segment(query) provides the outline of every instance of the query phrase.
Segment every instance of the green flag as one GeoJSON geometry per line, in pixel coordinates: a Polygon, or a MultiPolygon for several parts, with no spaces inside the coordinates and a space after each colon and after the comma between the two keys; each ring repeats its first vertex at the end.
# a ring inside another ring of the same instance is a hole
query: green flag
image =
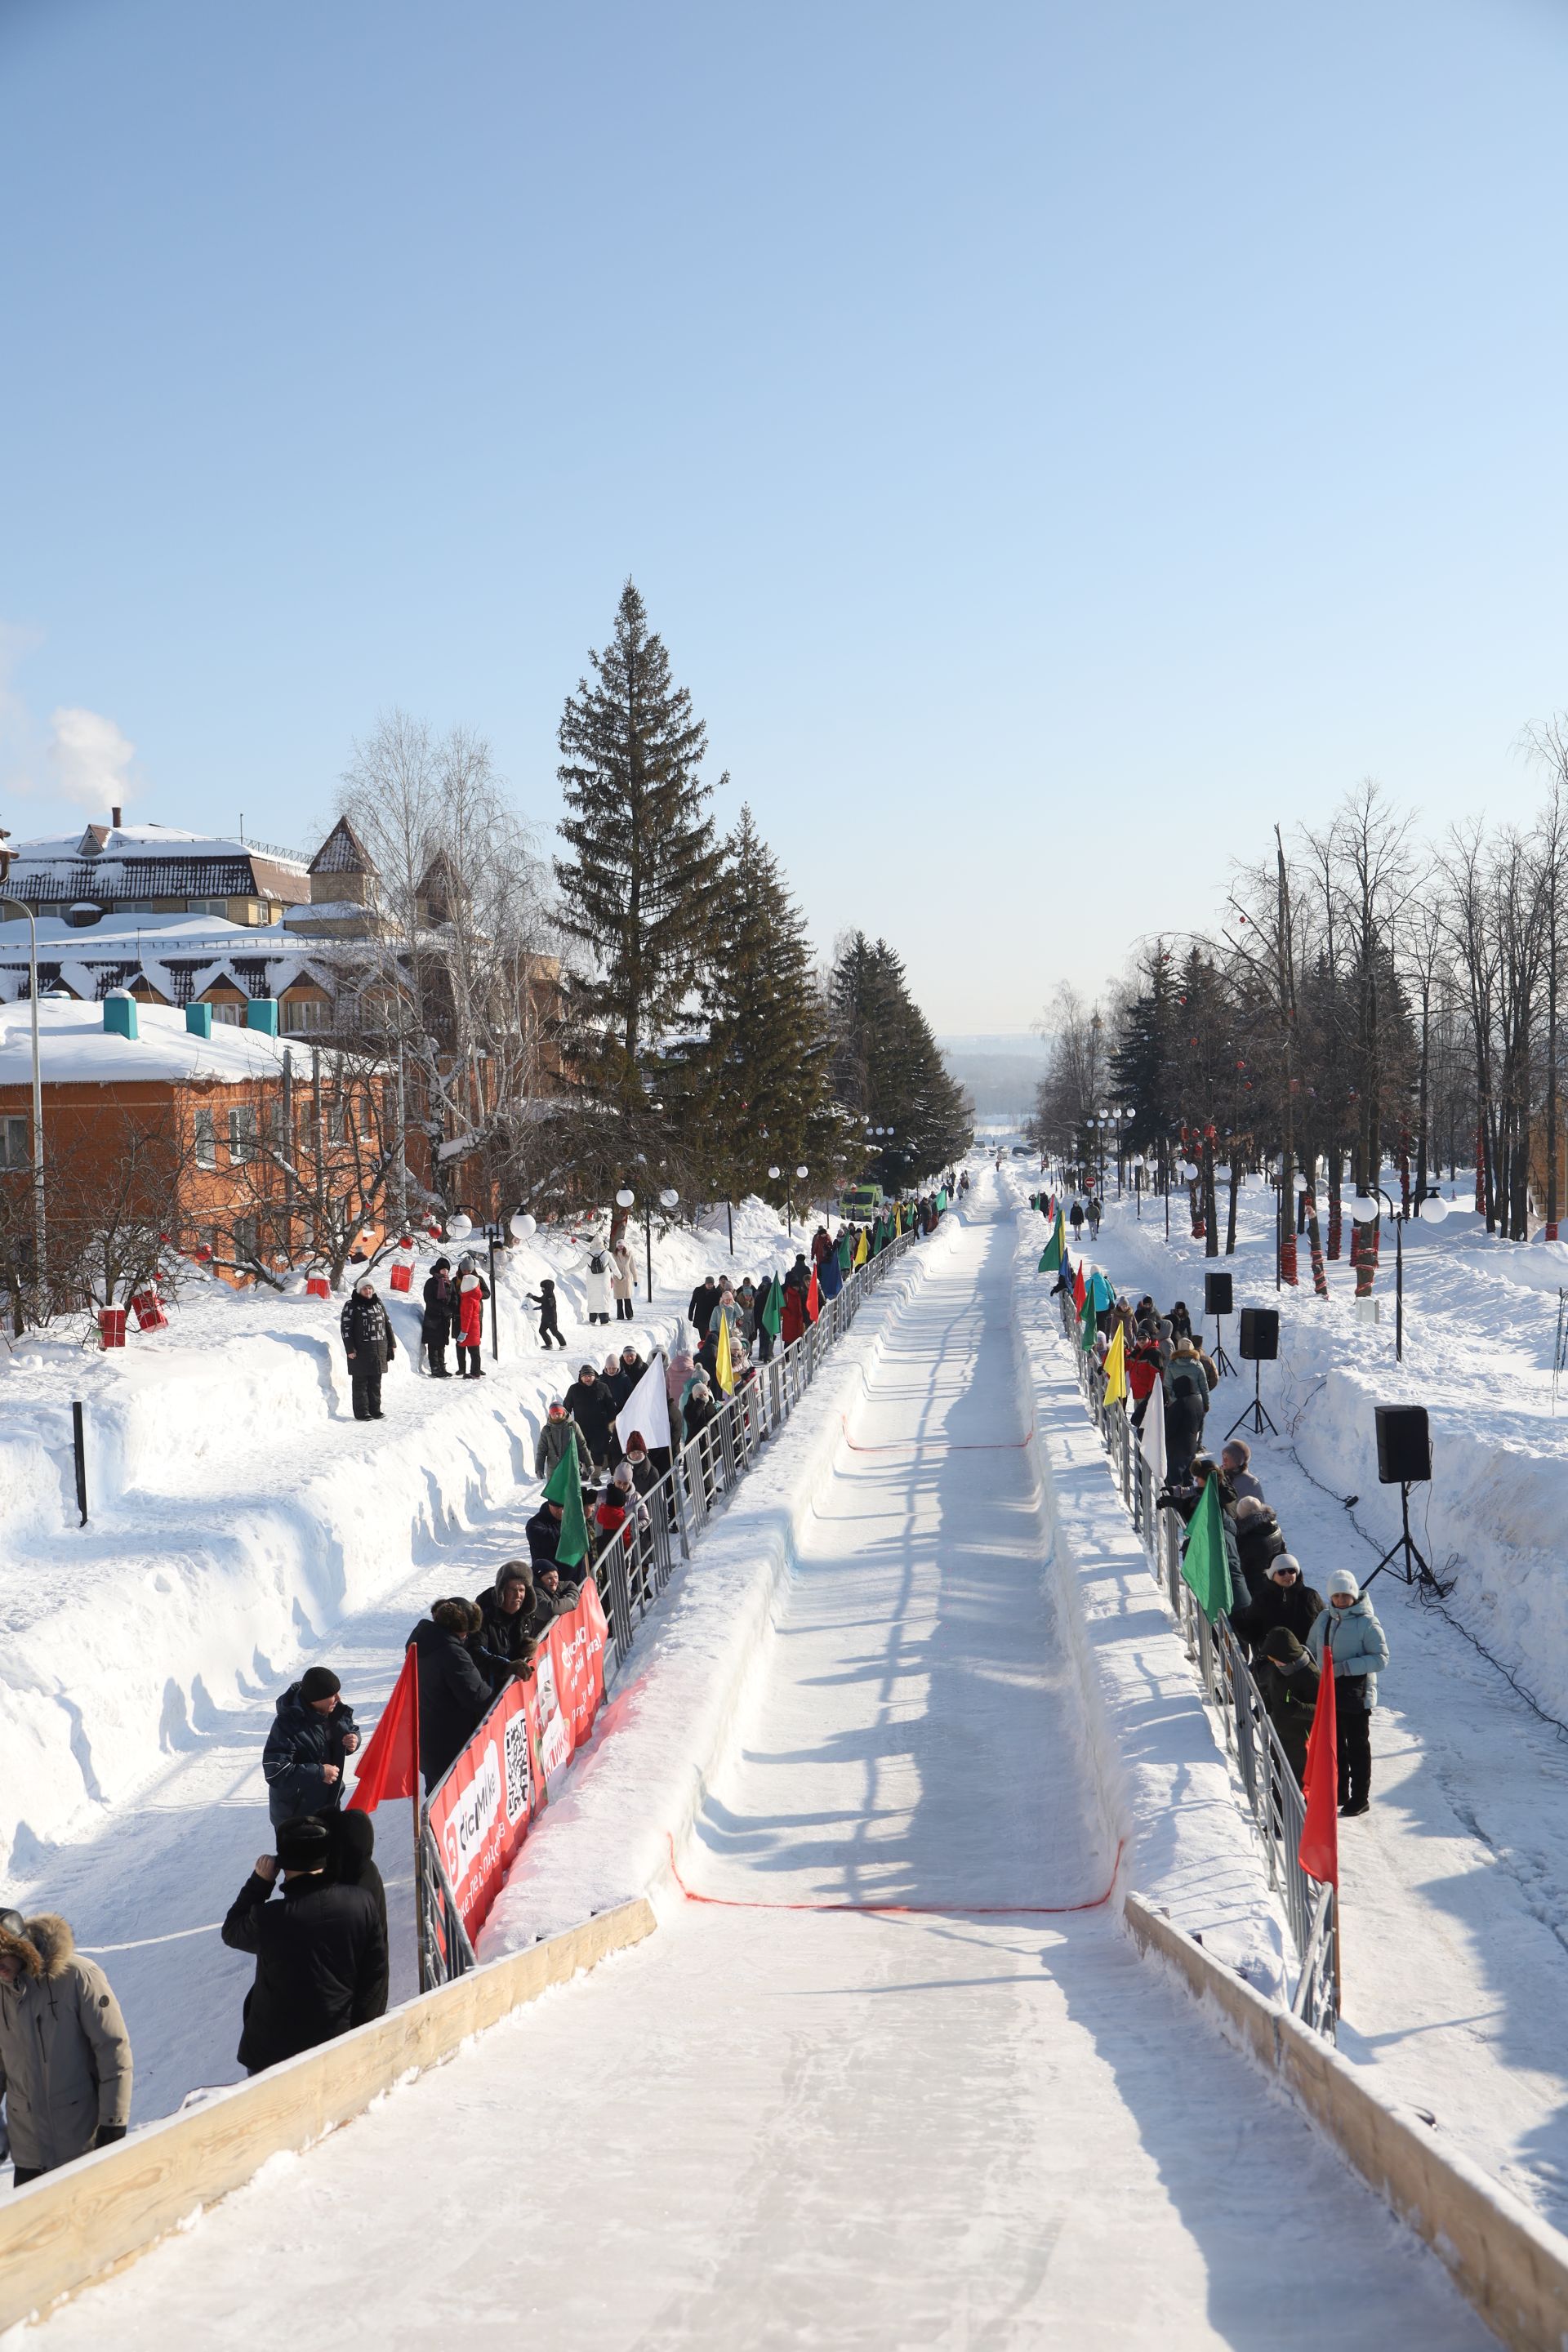
{"type": "Polygon", "coordinates": [[[1233,1595],[1224,1540],[1217,1477],[1211,1473],[1191,1523],[1187,1543],[1181,1563],[1182,1573],[1210,1622],[1231,1607],[1233,1595]]]}
{"type": "Polygon", "coordinates": [[[1092,1289],[1086,1296],[1084,1306],[1079,1318],[1080,1346],[1084,1353],[1092,1352],[1097,1334],[1096,1313],[1092,1289]]]}
{"type": "Polygon", "coordinates": [[[1038,1272],[1058,1271],[1062,1265],[1063,1238],[1059,1224],[1052,1230],[1039,1262],[1038,1272]]]}
{"type": "Polygon", "coordinates": [[[556,1562],[565,1570],[580,1564],[588,1555],[588,1539],[575,1449],[563,1456],[544,1488],[544,1501],[563,1505],[563,1513],[556,1545],[556,1562]]]}
{"type": "Polygon", "coordinates": [[[771,1279],[761,1318],[763,1328],[776,1339],[782,1329],[782,1291],[779,1279],[775,1276],[771,1279]]]}

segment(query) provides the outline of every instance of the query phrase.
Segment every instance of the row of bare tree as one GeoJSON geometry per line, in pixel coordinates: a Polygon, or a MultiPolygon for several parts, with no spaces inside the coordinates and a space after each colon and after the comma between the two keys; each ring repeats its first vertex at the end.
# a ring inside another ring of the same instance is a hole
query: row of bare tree
{"type": "MultiPolygon", "coordinates": [[[[1277,829],[1267,856],[1235,867],[1222,919],[1210,933],[1168,932],[1140,946],[1121,983],[1094,1005],[1063,988],[1042,1024],[1053,1044],[1034,1119],[1034,1139],[1092,1180],[1105,1152],[1142,1160],[1162,1188],[1179,1161],[1196,1168],[1193,1211],[1213,1253],[1221,1248],[1215,1170],[1229,1171],[1226,1248],[1235,1247],[1235,1191],[1244,1170],[1268,1167],[1288,1202],[1307,1190],[1314,1273],[1340,1249],[1342,1188],[1384,1189],[1403,1206],[1420,1202],[1443,1170],[1476,1170],[1476,1202],[1491,1231],[1523,1239],[1539,1219],[1554,1238],[1565,1179],[1559,1067],[1564,943],[1568,937],[1568,722],[1554,721],[1526,739],[1546,784],[1542,803],[1528,824],[1472,820],[1431,841],[1370,782],[1351,793],[1323,828],[1277,829]],[[1317,1223],[1321,1193],[1329,1212],[1327,1249],[1317,1223]]],[[[1289,1225],[1281,1245],[1293,1278],[1294,1240],[1289,1225]]]]}

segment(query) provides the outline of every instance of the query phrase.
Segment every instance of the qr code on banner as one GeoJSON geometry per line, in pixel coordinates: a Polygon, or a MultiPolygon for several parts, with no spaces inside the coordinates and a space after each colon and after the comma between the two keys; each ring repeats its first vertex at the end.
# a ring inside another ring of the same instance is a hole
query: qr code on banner
{"type": "Polygon", "coordinates": [[[506,1727],[504,1745],[507,1785],[507,1808],[509,1819],[516,1820],[529,1812],[531,1780],[530,1752],[526,1715],[521,1708],[506,1727]]]}

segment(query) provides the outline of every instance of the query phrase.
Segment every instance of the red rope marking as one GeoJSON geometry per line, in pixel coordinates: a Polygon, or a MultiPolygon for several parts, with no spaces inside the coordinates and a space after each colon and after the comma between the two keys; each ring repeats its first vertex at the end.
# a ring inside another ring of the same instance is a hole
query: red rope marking
{"type": "MultiPolygon", "coordinates": [[[[865,1445],[849,1439],[847,1433],[847,1415],[841,1414],[841,1426],[845,1444],[851,1450],[864,1454],[874,1454],[942,1444],[945,1442],[937,1438],[898,1441],[879,1445],[865,1445]]],[[[1021,1440],[985,1444],[963,1442],[946,1444],[947,1451],[979,1451],[1020,1450],[1028,1444],[1035,1434],[1035,1425],[1032,1422],[1030,1429],[1021,1440]]]]}
{"type": "Polygon", "coordinates": [[[1100,1908],[1110,1899],[1120,1870],[1125,1841],[1120,1839],[1109,1885],[1100,1896],[1075,1904],[1048,1906],[827,1902],[768,1902],[715,1896],[691,1890],[681,1878],[676,1860],[672,1835],[667,1832],[671,1873],[679,1891],[687,1901],[705,1906],[752,1911],[897,1916],[1063,1916],[1100,1908]]]}

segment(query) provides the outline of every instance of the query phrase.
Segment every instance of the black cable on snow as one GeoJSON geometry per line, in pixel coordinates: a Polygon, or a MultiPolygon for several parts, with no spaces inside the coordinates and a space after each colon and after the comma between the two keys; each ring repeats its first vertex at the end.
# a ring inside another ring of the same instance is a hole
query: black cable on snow
{"type": "MultiPolygon", "coordinates": [[[[1529,1710],[1561,1739],[1568,1739],[1568,1725],[1544,1706],[1510,1667],[1447,1605],[1454,1583],[1429,1585],[1418,1579],[1415,1589],[1419,1606],[1438,1614],[1502,1677],[1529,1710]]],[[[1309,1471],[1293,1441],[1311,1394],[1327,1383],[1325,1374],[1309,1390],[1289,1422],[1290,1436],[1286,1448],[1299,1470],[1317,1490],[1339,1503],[1354,1530],[1371,1549],[1383,1549],[1378,1538],[1355,1519],[1353,1507],[1359,1496],[1342,1496],[1309,1471]]],[[[1431,1490],[1428,1486],[1423,1529],[1429,1553],[1431,1490]]],[[[1461,1566],[1460,1556],[1451,1552],[1443,1564],[1446,1570],[1461,1566]]]]}

